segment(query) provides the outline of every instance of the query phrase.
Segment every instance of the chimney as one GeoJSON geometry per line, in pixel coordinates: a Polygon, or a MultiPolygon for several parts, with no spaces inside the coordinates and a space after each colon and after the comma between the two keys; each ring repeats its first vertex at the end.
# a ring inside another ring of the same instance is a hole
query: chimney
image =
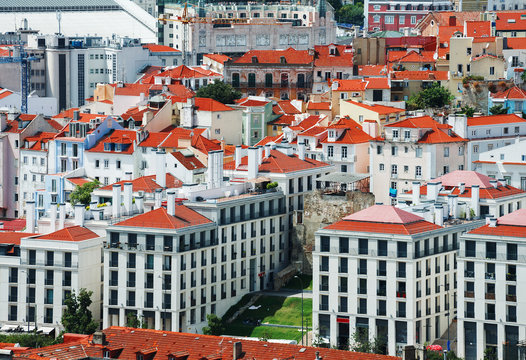
{"type": "Polygon", "coordinates": [[[505,186],[506,184],[506,179],[502,178],[500,179],[498,179],[498,181],[500,184],[500,186],[505,186]]]}
{"type": "Polygon", "coordinates": [[[480,214],[480,208],[479,204],[480,200],[480,189],[479,185],[472,185],[471,188],[471,210],[472,208],[475,214],[475,218],[478,218],[480,214]]]}
{"type": "Polygon", "coordinates": [[[114,218],[118,218],[120,217],[121,203],[121,185],[117,184],[114,184],[112,190],[113,190],[112,197],[112,217],[114,218]]]}
{"type": "Polygon", "coordinates": [[[257,148],[258,152],[257,155],[258,153],[257,157],[258,165],[261,165],[263,158],[263,146],[258,146],[257,148]]]}
{"type": "Polygon", "coordinates": [[[321,360],[322,358],[320,357],[320,353],[321,352],[317,351],[315,353],[315,360],[321,360]]]}
{"type": "Polygon", "coordinates": [[[417,181],[413,181],[412,184],[412,204],[415,205],[419,205],[420,203],[420,183],[417,181]]]}
{"type": "Polygon", "coordinates": [[[443,226],[443,218],[444,220],[443,211],[443,205],[441,204],[435,204],[435,224],[440,225],[438,226],[443,226]]]}
{"type": "Polygon", "coordinates": [[[271,150],[271,148],[270,144],[266,144],[265,147],[265,158],[269,158],[271,150]]]}
{"type": "Polygon", "coordinates": [[[489,219],[489,227],[496,227],[497,225],[497,218],[493,217],[489,219]]]}
{"type": "Polygon", "coordinates": [[[132,180],[132,172],[125,172],[125,180],[130,181],[132,180]]]}
{"type": "Polygon", "coordinates": [[[441,183],[439,182],[434,183],[430,182],[427,185],[427,200],[429,200],[436,201],[438,197],[441,183]]]}
{"type": "Polygon", "coordinates": [[[498,180],[494,179],[493,179],[489,181],[491,186],[491,187],[496,188],[498,187],[498,180]]]}
{"type": "Polygon", "coordinates": [[[73,120],[78,121],[80,118],[80,112],[79,110],[75,110],[73,113],[73,120]]]}
{"type": "Polygon", "coordinates": [[[252,179],[257,178],[258,174],[258,171],[259,163],[257,158],[258,154],[258,149],[254,147],[250,147],[248,150],[248,179],[252,179]]]}
{"type": "Polygon", "coordinates": [[[30,201],[26,201],[26,232],[30,233],[34,233],[35,231],[35,201],[31,200],[30,201]]]}
{"type": "Polygon", "coordinates": [[[81,204],[76,204],[74,208],[74,221],[75,225],[82,226],[84,226],[84,220],[85,206],[81,204]]]}
{"type": "Polygon", "coordinates": [[[144,211],[144,196],[141,194],[137,196],[135,196],[135,204],[137,208],[139,214],[143,213],[144,211]]]}
{"type": "Polygon", "coordinates": [[[0,132],[1,132],[6,128],[7,124],[7,114],[3,113],[0,113],[0,132]]]}
{"type": "Polygon", "coordinates": [[[458,184],[460,194],[463,194],[465,190],[465,183],[461,182],[460,184],[459,182],[459,186],[458,184]]]}
{"type": "Polygon", "coordinates": [[[130,182],[125,182],[124,185],[124,215],[131,215],[132,213],[132,208],[133,200],[132,201],[133,184],[130,182]]]}
{"type": "Polygon", "coordinates": [[[216,182],[216,188],[218,188],[222,187],[223,183],[224,173],[224,151],[222,150],[218,150],[217,152],[216,150],[215,161],[215,170],[216,174],[215,174],[214,178],[216,182]]]}
{"type": "Polygon", "coordinates": [[[158,188],[159,189],[155,189],[154,200],[154,209],[157,209],[161,207],[161,203],[162,189],[158,188]]]}
{"type": "Polygon", "coordinates": [[[166,188],[166,175],[165,154],[166,154],[164,150],[161,150],[156,152],[156,183],[162,187],[162,188],[166,188]]]}
{"type": "Polygon", "coordinates": [[[98,345],[104,345],[106,344],[106,340],[105,335],[102,331],[98,331],[94,333],[93,332],[92,340],[93,344],[98,345]]]}
{"type": "Polygon", "coordinates": [[[238,341],[233,344],[233,360],[237,360],[241,358],[242,358],[243,354],[242,349],[242,343],[239,341],[238,341]]]}
{"type": "Polygon", "coordinates": [[[450,215],[453,217],[451,218],[457,219],[459,214],[458,207],[458,195],[449,194],[448,196],[450,203],[450,215]]]}
{"type": "Polygon", "coordinates": [[[60,203],[59,208],[59,223],[58,230],[62,230],[64,228],[65,224],[65,213],[66,207],[65,203],[60,203]]]}
{"type": "Polygon", "coordinates": [[[51,202],[50,207],[49,217],[50,219],[50,233],[52,233],[56,231],[56,227],[57,209],[57,203],[55,202],[51,202]]]}
{"type": "Polygon", "coordinates": [[[305,144],[304,142],[300,142],[299,144],[298,142],[298,158],[301,160],[305,160],[305,144]]]}
{"type": "Polygon", "coordinates": [[[456,26],[456,16],[450,16],[449,19],[449,26],[456,26]]]}
{"type": "Polygon", "coordinates": [[[171,191],[167,192],[167,211],[168,215],[174,216],[175,214],[175,193],[174,191],[171,191]]]}
{"type": "Polygon", "coordinates": [[[242,149],[241,145],[237,145],[235,149],[235,167],[236,169],[240,166],[242,157],[242,149]]]}

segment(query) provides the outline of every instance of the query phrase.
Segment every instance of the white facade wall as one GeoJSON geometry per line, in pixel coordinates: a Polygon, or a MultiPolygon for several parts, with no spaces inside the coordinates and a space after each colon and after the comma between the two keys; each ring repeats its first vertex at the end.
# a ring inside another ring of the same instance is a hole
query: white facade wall
{"type": "Polygon", "coordinates": [[[88,177],[98,179],[102,185],[108,185],[125,179],[125,172],[132,172],[132,178],[139,177],[139,171],[137,161],[136,151],[132,154],[112,153],[96,152],[84,151],[84,168],[88,177]],[[99,165],[97,168],[97,162],[98,161],[99,165]],[[106,161],[109,166],[106,166],[106,161]]]}
{"type": "Polygon", "coordinates": [[[26,211],[25,208],[25,202],[31,200],[36,200],[35,195],[36,190],[43,189],[45,188],[44,175],[48,174],[48,166],[47,151],[37,151],[24,149],[20,149],[20,156],[19,193],[18,211],[21,216],[25,216],[26,211]]]}

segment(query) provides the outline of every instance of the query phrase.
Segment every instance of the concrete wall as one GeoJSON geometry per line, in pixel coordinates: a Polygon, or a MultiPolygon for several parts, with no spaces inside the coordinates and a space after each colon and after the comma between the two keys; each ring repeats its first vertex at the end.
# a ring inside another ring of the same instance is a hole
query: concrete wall
{"type": "Polygon", "coordinates": [[[312,252],[314,248],[315,232],[321,227],[326,226],[340,220],[345,216],[362,210],[375,204],[375,199],[373,193],[363,193],[359,191],[354,191],[348,192],[343,196],[323,195],[322,190],[316,190],[304,195],[304,211],[303,224],[297,224],[294,228],[294,241],[301,244],[302,254],[296,254],[297,260],[302,261],[303,272],[308,273],[312,273],[312,252]]]}

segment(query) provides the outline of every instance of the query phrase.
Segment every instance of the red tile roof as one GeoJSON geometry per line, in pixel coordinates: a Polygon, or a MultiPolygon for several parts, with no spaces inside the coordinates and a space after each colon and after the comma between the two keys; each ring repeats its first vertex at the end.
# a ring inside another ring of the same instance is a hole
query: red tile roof
{"type": "Polygon", "coordinates": [[[84,184],[92,181],[91,179],[83,177],[75,177],[71,178],[66,178],[66,180],[72,183],[72,184],[80,186],[84,184]]]}
{"type": "MultiPolygon", "coordinates": [[[[113,184],[108,185],[99,189],[102,190],[111,191],[114,185],[121,185],[122,190],[124,183],[131,182],[132,184],[132,191],[135,192],[142,191],[148,193],[153,193],[157,189],[163,189],[156,181],[156,175],[150,175],[141,177],[131,180],[122,180],[113,184]]],[[[170,173],[167,173],[165,178],[166,188],[178,188],[182,186],[182,182],[170,173]]]]}
{"type": "MultiPolygon", "coordinates": [[[[400,360],[400,358],[389,356],[366,353],[361,353],[324,348],[229,338],[230,337],[184,333],[147,329],[138,329],[122,327],[111,327],[103,330],[106,336],[107,345],[94,345],[92,336],[87,335],[82,338],[60,344],[34,349],[29,349],[13,356],[17,358],[47,360],[56,359],[59,353],[61,359],[79,360],[87,358],[103,358],[103,349],[113,349],[121,351],[115,358],[122,359],[136,359],[138,353],[155,353],[151,359],[167,359],[172,356],[179,360],[183,359],[192,360],[233,359],[233,349],[236,342],[241,343],[242,355],[240,359],[247,360],[251,359],[264,360],[286,359],[305,360],[315,360],[317,351],[321,359],[326,360],[400,360]]],[[[63,338],[69,338],[67,333],[63,338]]]]}
{"type": "Polygon", "coordinates": [[[365,109],[373,111],[381,115],[386,115],[388,114],[401,113],[406,111],[403,109],[387,106],[375,104],[371,105],[350,100],[346,101],[352,104],[356,105],[365,109]]]}
{"type": "Polygon", "coordinates": [[[145,140],[142,141],[139,145],[139,146],[144,147],[152,147],[156,148],[157,147],[168,137],[170,133],[168,132],[150,132],[145,140]]]}
{"type": "Polygon", "coordinates": [[[242,99],[236,100],[236,103],[240,106],[251,107],[255,107],[264,106],[270,102],[271,101],[265,100],[258,100],[248,97],[242,99]]]}
{"type": "Polygon", "coordinates": [[[36,239],[48,240],[61,241],[80,241],[92,239],[99,238],[99,235],[88,229],[80,226],[71,226],[48,234],[37,236],[36,239]]]}
{"type": "Polygon", "coordinates": [[[13,94],[14,93],[6,89],[1,89],[0,87],[0,99],[3,99],[13,94]]]}
{"type": "Polygon", "coordinates": [[[126,112],[121,115],[122,119],[127,121],[128,120],[132,119],[137,123],[142,123],[143,117],[145,113],[149,112],[153,113],[153,117],[160,110],[158,109],[147,107],[140,107],[136,106],[136,107],[129,108],[126,112]]]}
{"type": "Polygon", "coordinates": [[[449,186],[453,187],[458,186],[459,183],[464,183],[466,187],[470,187],[474,185],[478,185],[482,188],[492,188],[490,181],[494,179],[482,174],[475,171],[461,170],[456,170],[442,176],[432,180],[429,182],[441,182],[443,186],[449,186]]]}
{"type": "Polygon", "coordinates": [[[384,125],[387,127],[406,128],[431,128],[450,129],[452,126],[445,124],[441,124],[429,116],[422,116],[420,117],[408,118],[404,120],[399,121],[395,123],[388,124],[384,125]]]}
{"type": "Polygon", "coordinates": [[[330,142],[326,140],[322,141],[322,143],[332,144],[336,143],[345,144],[357,144],[369,142],[373,138],[363,131],[361,126],[357,123],[351,119],[347,118],[341,118],[339,121],[328,127],[331,128],[346,128],[341,135],[336,141],[330,142]]]}
{"type": "Polygon", "coordinates": [[[487,37],[491,36],[491,22],[489,21],[467,21],[466,24],[466,34],[464,34],[468,37],[487,37]]]}
{"type": "Polygon", "coordinates": [[[317,102],[309,101],[307,106],[307,110],[331,110],[331,106],[332,106],[331,102],[317,102]]]}
{"type": "Polygon", "coordinates": [[[510,37],[507,37],[507,49],[526,49],[526,37],[518,37],[514,38],[510,37]]]}
{"type": "Polygon", "coordinates": [[[232,60],[232,58],[226,55],[220,54],[204,54],[203,56],[211,59],[216,62],[224,64],[226,61],[231,60],[232,60]]]}
{"type": "Polygon", "coordinates": [[[176,205],[175,210],[175,215],[173,216],[169,215],[166,209],[163,207],[136,216],[115,224],[115,226],[124,226],[150,228],[173,229],[178,229],[198,225],[212,223],[212,221],[184,205],[176,205]]]}
{"type": "Polygon", "coordinates": [[[421,80],[440,81],[445,81],[449,80],[449,71],[393,71],[391,74],[391,80],[418,80],[423,81],[421,80]]]}
{"type": "Polygon", "coordinates": [[[196,110],[213,112],[218,111],[230,111],[234,109],[220,102],[210,98],[197,98],[196,96],[195,101],[195,105],[198,109],[196,110]]]}
{"type": "Polygon", "coordinates": [[[414,50],[409,51],[389,51],[388,56],[388,62],[393,63],[434,63],[435,61],[434,57],[435,51],[426,51],[418,52],[414,50]]]}
{"type": "Polygon", "coordinates": [[[98,141],[95,146],[94,146],[87,151],[91,152],[112,153],[127,155],[132,154],[135,151],[134,144],[137,138],[137,132],[132,130],[114,130],[111,134],[107,135],[98,141]],[[121,151],[117,151],[113,148],[110,152],[104,149],[104,144],[121,144],[126,146],[121,151]]]}
{"type": "Polygon", "coordinates": [[[497,31],[507,31],[526,30],[526,19],[521,16],[526,14],[526,10],[521,10],[519,11],[497,11],[497,17],[495,23],[497,31]]]}
{"type": "Polygon", "coordinates": [[[191,144],[194,148],[199,150],[204,153],[207,154],[211,151],[217,150],[221,150],[221,144],[213,141],[206,138],[200,134],[195,134],[192,138],[191,144]]]}
{"type": "Polygon", "coordinates": [[[324,132],[327,131],[327,127],[321,126],[314,126],[300,133],[299,135],[304,136],[310,136],[310,137],[319,135],[324,132]]]}
{"type": "Polygon", "coordinates": [[[351,45],[337,45],[332,44],[328,45],[314,45],[315,54],[315,58],[314,65],[317,67],[353,67],[353,51],[351,45]],[[331,53],[331,49],[334,49],[332,55],[331,53]]]}
{"type": "Polygon", "coordinates": [[[241,64],[253,63],[253,58],[257,58],[257,63],[270,64],[281,64],[281,58],[284,57],[286,64],[311,64],[314,59],[313,55],[310,55],[308,50],[296,50],[292,48],[289,48],[284,50],[251,50],[247,52],[241,57],[234,61],[234,63],[241,64]]]}
{"type": "MultiPolygon", "coordinates": [[[[438,32],[439,38],[441,43],[448,42],[450,41],[451,37],[452,37],[456,34],[463,34],[463,26],[440,26],[438,30],[438,32]]],[[[449,49],[448,47],[448,51],[449,53],[449,49]]]]}
{"type": "Polygon", "coordinates": [[[387,72],[386,66],[384,65],[362,65],[358,66],[358,75],[361,76],[386,76],[387,72]]]}
{"type": "Polygon", "coordinates": [[[279,114],[293,114],[291,115],[297,114],[301,114],[301,111],[296,108],[291,102],[291,100],[279,100],[276,105],[273,107],[274,113],[279,114]]]}
{"type": "Polygon", "coordinates": [[[385,125],[385,127],[408,128],[419,128],[430,129],[417,141],[420,143],[438,143],[461,142],[466,142],[467,140],[460,137],[452,131],[450,125],[439,123],[427,115],[422,117],[410,118],[394,123],[385,125]]]}
{"type": "Polygon", "coordinates": [[[148,79],[145,79],[142,83],[147,82],[154,83],[154,77],[169,77],[178,80],[182,79],[203,78],[217,78],[221,77],[221,74],[215,72],[198,66],[189,67],[185,65],[180,65],[180,66],[173,68],[168,69],[160,73],[155,75],[148,79]]]}
{"type": "MultiPolygon", "coordinates": [[[[493,42],[495,41],[495,37],[476,37],[473,39],[473,43],[484,43],[493,42]]],[[[487,54],[485,55],[480,56],[473,58],[475,59],[479,59],[485,57],[490,57],[499,59],[501,59],[496,56],[495,56],[487,54]]]]}
{"type": "Polygon", "coordinates": [[[269,143],[281,143],[281,139],[283,138],[283,134],[279,134],[281,135],[272,136],[268,136],[259,141],[255,146],[263,146],[269,143]]]}
{"type": "Polygon", "coordinates": [[[269,122],[268,124],[275,125],[290,126],[295,120],[295,116],[293,115],[279,115],[279,117],[278,118],[274,120],[269,122]]]}
{"type": "MultiPolygon", "coordinates": [[[[303,161],[298,158],[297,155],[287,155],[278,150],[271,150],[269,158],[265,158],[262,153],[263,158],[262,162],[259,166],[259,173],[286,173],[329,166],[329,164],[306,157],[303,161]]],[[[248,155],[242,158],[240,166],[236,169],[235,166],[235,161],[224,164],[224,169],[227,170],[248,171],[248,155]]]]}
{"type": "Polygon", "coordinates": [[[521,100],[526,99],[526,90],[522,89],[517,86],[508,89],[501,92],[493,93],[490,94],[491,97],[495,99],[517,99],[521,100]]]}
{"type": "Polygon", "coordinates": [[[401,234],[409,235],[441,229],[441,226],[431,223],[418,216],[393,206],[385,205],[374,205],[363,210],[345,217],[340,221],[326,227],[323,229],[333,230],[359,232],[376,233],[401,234]]]}
{"type": "MultiPolygon", "coordinates": [[[[23,139],[29,143],[29,150],[40,151],[47,151],[47,148],[43,149],[42,145],[47,143],[51,140],[57,135],[56,133],[46,132],[40,132],[30,137],[25,137],[27,138],[23,139]]],[[[25,148],[25,145],[22,147],[25,148]]]]}
{"type": "Polygon", "coordinates": [[[513,212],[503,216],[497,219],[497,224],[494,228],[489,225],[485,225],[469,232],[470,234],[474,234],[488,236],[496,236],[500,237],[504,236],[526,238],[526,209],[520,209],[513,212]]]}
{"type": "Polygon", "coordinates": [[[175,158],[188,170],[192,170],[205,168],[205,166],[200,162],[198,158],[195,157],[195,155],[187,156],[185,155],[181,152],[172,152],[171,155],[175,158]]]}
{"type": "Polygon", "coordinates": [[[320,116],[318,115],[311,115],[302,121],[297,125],[299,129],[301,129],[305,130],[310,128],[313,126],[317,125],[321,120],[320,116]]]}
{"type": "Polygon", "coordinates": [[[143,48],[147,48],[150,52],[155,52],[153,53],[160,52],[181,52],[181,51],[169,46],[156,44],[143,44],[142,46],[143,48]]]}
{"type": "Polygon", "coordinates": [[[504,114],[500,115],[493,115],[476,117],[468,118],[467,121],[467,125],[470,126],[495,125],[499,124],[518,123],[526,123],[526,120],[519,116],[515,114],[504,114]]]}
{"type": "Polygon", "coordinates": [[[37,234],[21,232],[14,232],[8,231],[2,232],[2,230],[0,230],[0,243],[3,244],[7,244],[20,245],[20,239],[32,236],[37,235],[37,234]]]}
{"type": "Polygon", "coordinates": [[[6,231],[12,231],[12,232],[25,230],[26,224],[26,220],[24,219],[15,219],[13,220],[1,220],[4,224],[3,230],[6,231]]]}
{"type": "Polygon", "coordinates": [[[334,79],[328,83],[331,85],[334,82],[338,83],[338,87],[336,91],[355,91],[359,92],[364,91],[367,89],[390,89],[388,78],[378,78],[370,77],[372,78],[356,79],[347,79],[343,80],[339,79],[334,79]]]}

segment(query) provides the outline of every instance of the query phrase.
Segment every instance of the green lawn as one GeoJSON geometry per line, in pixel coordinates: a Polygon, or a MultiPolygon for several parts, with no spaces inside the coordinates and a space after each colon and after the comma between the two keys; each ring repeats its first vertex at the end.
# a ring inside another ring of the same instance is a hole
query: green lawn
{"type": "MultiPolygon", "coordinates": [[[[301,340],[301,332],[293,328],[280,328],[265,326],[256,326],[257,321],[260,320],[262,324],[267,323],[273,324],[301,326],[301,298],[290,298],[271,296],[261,296],[253,306],[261,306],[256,310],[246,310],[234,321],[230,324],[226,324],[226,335],[232,335],[254,337],[260,338],[265,337],[272,339],[278,339],[301,340]]],[[[305,326],[312,324],[312,299],[304,299],[304,314],[305,326]]],[[[234,308],[238,309],[239,305],[234,305],[234,308]]],[[[232,308],[227,314],[233,313],[232,308]]],[[[224,320],[229,319],[225,315],[224,320]]],[[[245,304],[247,300],[243,299],[245,304]]]]}
{"type": "MultiPolygon", "coordinates": [[[[301,274],[299,275],[298,275],[301,279],[303,283],[304,290],[312,290],[312,276],[310,275],[305,274],[301,274]]],[[[294,289],[301,290],[301,284],[299,280],[297,278],[293,277],[283,286],[283,288],[290,289],[294,289]]]]}

